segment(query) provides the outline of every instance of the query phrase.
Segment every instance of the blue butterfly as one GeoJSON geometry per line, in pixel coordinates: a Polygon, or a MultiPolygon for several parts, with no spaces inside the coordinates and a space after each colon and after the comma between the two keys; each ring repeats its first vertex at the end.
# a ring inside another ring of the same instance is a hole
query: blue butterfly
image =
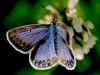
{"type": "Polygon", "coordinates": [[[68,44],[68,32],[65,26],[63,25],[65,24],[57,23],[55,19],[50,23],[52,24],[32,24],[19,27],[9,30],[6,34],[7,39],[10,44],[15,48],[15,50],[19,51],[21,53],[25,54],[29,54],[29,61],[32,67],[39,70],[44,70],[49,69],[55,66],[56,65],[60,65],[64,67],[68,70],[72,70],[74,69],[76,65],[76,61],[72,51],[69,47],[68,44]]]}

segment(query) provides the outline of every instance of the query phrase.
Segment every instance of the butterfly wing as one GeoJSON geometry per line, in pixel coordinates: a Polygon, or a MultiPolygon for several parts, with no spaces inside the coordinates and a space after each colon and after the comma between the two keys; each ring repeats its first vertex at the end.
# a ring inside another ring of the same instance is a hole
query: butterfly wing
{"type": "Polygon", "coordinates": [[[40,40],[40,41],[36,46],[34,50],[35,51],[30,52],[29,59],[31,66],[36,69],[41,70],[49,69],[57,64],[57,57],[55,51],[54,44],[54,40],[53,39],[55,38],[51,37],[52,36],[48,33],[45,37],[44,39],[40,40]]]}
{"type": "Polygon", "coordinates": [[[57,29],[59,34],[68,44],[69,46],[70,42],[69,39],[70,37],[66,26],[64,25],[66,24],[61,23],[57,23],[57,29]]]}
{"type": "Polygon", "coordinates": [[[69,49],[68,46],[63,38],[58,34],[57,33],[57,38],[56,43],[57,41],[56,45],[57,43],[56,47],[57,45],[57,54],[59,58],[59,64],[60,64],[63,66],[67,68],[65,69],[72,70],[74,69],[76,65],[76,61],[73,55],[71,49],[70,51],[70,47],[69,49]]]}
{"type": "Polygon", "coordinates": [[[24,54],[30,53],[29,52],[31,49],[32,51],[33,46],[41,39],[44,37],[47,32],[48,28],[49,25],[40,24],[42,25],[38,24],[30,24],[32,25],[27,25],[19,27],[9,30],[6,34],[7,39],[8,41],[15,49],[16,50],[24,54]]]}

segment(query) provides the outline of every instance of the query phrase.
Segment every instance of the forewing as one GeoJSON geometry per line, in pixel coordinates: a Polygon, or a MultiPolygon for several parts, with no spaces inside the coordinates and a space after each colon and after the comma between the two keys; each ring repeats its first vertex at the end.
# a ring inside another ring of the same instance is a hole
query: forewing
{"type": "Polygon", "coordinates": [[[65,67],[67,68],[65,69],[72,70],[74,69],[76,65],[76,61],[74,57],[70,48],[68,48],[68,46],[63,38],[58,34],[57,33],[57,38],[56,43],[57,41],[56,45],[57,43],[56,47],[57,45],[57,53],[59,60],[59,64],[60,64],[65,67]]]}
{"type": "Polygon", "coordinates": [[[49,69],[57,64],[57,57],[55,52],[54,43],[54,39],[53,41],[54,38],[50,36],[49,32],[47,36],[46,35],[44,39],[40,40],[40,41],[36,46],[34,50],[34,51],[31,52],[29,56],[29,60],[31,65],[32,65],[32,67],[36,69],[41,70],[49,69]]]}
{"type": "Polygon", "coordinates": [[[30,53],[28,52],[32,50],[32,49],[38,41],[44,37],[48,31],[48,26],[50,25],[46,25],[42,24],[43,25],[35,24],[30,24],[32,25],[27,25],[15,28],[10,30],[6,33],[7,39],[9,42],[15,49],[16,50],[24,54],[30,53]]]}

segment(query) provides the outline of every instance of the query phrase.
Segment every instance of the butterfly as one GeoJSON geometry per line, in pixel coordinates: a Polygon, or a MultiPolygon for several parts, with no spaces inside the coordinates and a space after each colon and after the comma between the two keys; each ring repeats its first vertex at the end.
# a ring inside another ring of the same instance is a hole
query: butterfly
{"type": "Polygon", "coordinates": [[[13,29],[7,31],[6,36],[8,41],[13,48],[17,51],[23,54],[29,54],[29,62],[32,67],[38,70],[44,70],[49,69],[57,65],[60,65],[64,67],[68,70],[72,70],[75,69],[76,63],[76,61],[72,51],[70,47],[69,49],[68,43],[69,45],[68,40],[68,32],[66,28],[63,23],[58,23],[54,18],[53,21],[49,24],[33,24],[17,27],[13,29]]]}

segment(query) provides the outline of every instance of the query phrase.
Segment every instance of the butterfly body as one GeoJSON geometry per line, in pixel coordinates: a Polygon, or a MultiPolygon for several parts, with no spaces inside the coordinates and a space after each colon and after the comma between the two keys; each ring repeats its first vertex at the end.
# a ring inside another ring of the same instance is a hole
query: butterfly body
{"type": "Polygon", "coordinates": [[[37,25],[33,24],[34,25],[28,25],[16,28],[8,31],[7,34],[7,39],[9,42],[15,49],[16,50],[24,54],[29,54],[29,61],[32,67],[36,69],[41,70],[49,69],[53,67],[58,64],[62,65],[64,67],[69,70],[73,70],[74,69],[76,65],[76,61],[71,50],[68,45],[66,41],[67,37],[67,32],[66,28],[62,25],[58,25],[55,20],[49,25],[44,25],[46,24],[41,25],[37,25]]]}

